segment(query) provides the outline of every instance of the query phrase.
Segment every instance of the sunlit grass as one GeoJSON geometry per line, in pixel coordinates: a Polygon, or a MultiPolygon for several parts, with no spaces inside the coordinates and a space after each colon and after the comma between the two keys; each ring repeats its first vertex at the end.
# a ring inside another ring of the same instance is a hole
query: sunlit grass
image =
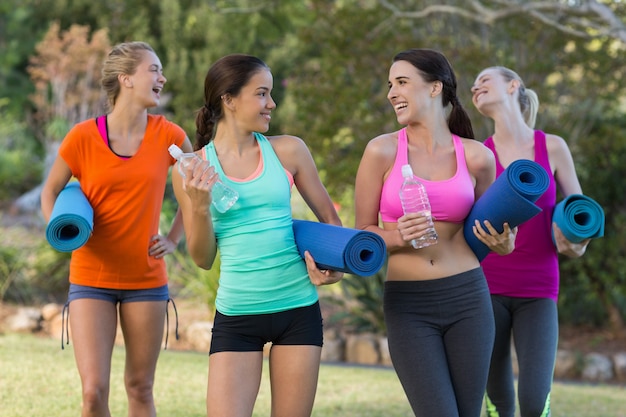
{"type": "MultiPolygon", "coordinates": [[[[74,362],[72,344],[61,350],[60,341],[28,335],[0,335],[0,417],[70,416],[79,414],[80,402],[80,383],[74,362]]],[[[321,370],[313,417],[412,417],[412,413],[393,370],[382,367],[350,366],[323,364],[321,370]]],[[[157,373],[155,397],[159,416],[176,417],[205,417],[205,398],[208,363],[208,354],[166,350],[161,353],[157,373]]],[[[596,385],[556,382],[553,391],[553,417],[626,417],[626,387],[611,385],[596,385]]],[[[110,403],[113,416],[126,416],[126,401],[122,378],[124,348],[115,348],[110,403]]],[[[268,373],[265,367],[260,392],[254,413],[254,417],[268,417],[270,404],[268,373]]]]}

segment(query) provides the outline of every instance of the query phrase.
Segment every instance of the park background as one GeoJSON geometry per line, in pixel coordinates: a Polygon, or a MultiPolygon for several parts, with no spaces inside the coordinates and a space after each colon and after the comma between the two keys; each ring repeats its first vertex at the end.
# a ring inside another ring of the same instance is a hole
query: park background
{"type": "MultiPolygon", "coordinates": [[[[388,68],[395,53],[415,46],[442,50],[457,71],[459,99],[470,115],[478,141],[488,137],[493,127],[471,104],[470,86],[482,68],[499,64],[518,71],[527,86],[537,92],[541,103],[536,127],[564,137],[571,149],[584,192],[602,205],[606,214],[605,237],[592,242],[582,259],[562,259],[559,307],[562,335],[590,335],[584,342],[597,348],[608,347],[626,351],[626,100],[626,1],[582,0],[527,1],[521,0],[432,1],[410,0],[110,0],[104,3],[85,0],[2,0],[0,6],[0,250],[0,305],[40,305],[65,302],[69,255],[54,251],[45,241],[39,209],[40,185],[63,137],[74,123],[103,113],[105,100],[99,88],[100,65],[113,44],[140,39],[151,44],[161,59],[167,79],[161,106],[154,110],[181,125],[193,139],[195,112],[203,103],[203,82],[207,69],[218,57],[235,52],[257,55],[271,67],[274,77],[273,96],[278,105],[268,134],[287,133],[302,137],[310,148],[324,182],[346,226],[353,226],[353,186],[358,163],[367,142],[379,134],[400,128],[386,97],[388,68]]],[[[383,334],[381,272],[372,278],[348,276],[340,283],[320,290],[332,312],[332,323],[356,333],[383,334]]],[[[167,259],[175,295],[198,303],[211,316],[219,266],[210,271],[199,271],[186,255],[183,241],[178,252],[167,259]]],[[[168,186],[161,225],[165,234],[177,205],[168,186]]],[[[294,198],[294,216],[311,217],[294,198]]]]}

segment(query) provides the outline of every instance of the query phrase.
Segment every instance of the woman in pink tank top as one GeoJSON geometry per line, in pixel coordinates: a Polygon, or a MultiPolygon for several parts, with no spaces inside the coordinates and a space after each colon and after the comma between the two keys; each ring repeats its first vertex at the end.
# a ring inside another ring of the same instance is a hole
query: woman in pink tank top
{"type": "Polygon", "coordinates": [[[495,154],[498,175],[516,159],[534,160],[546,170],[550,179],[550,186],[537,202],[543,212],[519,227],[514,251],[506,256],[490,254],[481,262],[489,286],[497,330],[488,379],[486,404],[488,416],[511,417],[515,415],[516,401],[511,359],[511,340],[514,336],[519,368],[518,391],[520,413],[522,417],[550,416],[550,395],[558,338],[557,298],[559,282],[558,253],[573,257],[582,256],[589,241],[576,244],[568,241],[552,221],[552,215],[556,202],[557,186],[564,196],[582,193],[568,146],[562,138],[533,129],[538,105],[537,95],[526,87],[517,73],[505,67],[493,67],[483,70],[477,77],[472,88],[473,102],[480,113],[495,121],[495,132],[484,144],[495,154]]]}
{"type": "MultiPolygon", "coordinates": [[[[463,222],[474,202],[495,181],[494,155],[480,143],[474,140],[471,123],[456,94],[456,77],[450,64],[441,53],[428,49],[413,49],[396,54],[389,72],[387,96],[403,129],[378,136],[370,141],[365,150],[357,173],[355,191],[357,228],[371,231],[383,237],[388,249],[388,265],[384,293],[384,311],[391,359],[415,415],[433,417],[479,417],[482,404],[495,329],[488,289],[478,259],[465,240],[463,233],[463,222]],[[432,226],[431,219],[417,214],[404,214],[398,208],[398,195],[400,184],[396,171],[403,163],[409,163],[417,177],[421,178],[432,195],[431,206],[439,242],[426,248],[414,249],[409,242],[424,235],[432,226]]],[[[484,225],[493,235],[491,248],[503,254],[513,249],[514,233],[507,225],[500,236],[490,224],[484,225]]]]}

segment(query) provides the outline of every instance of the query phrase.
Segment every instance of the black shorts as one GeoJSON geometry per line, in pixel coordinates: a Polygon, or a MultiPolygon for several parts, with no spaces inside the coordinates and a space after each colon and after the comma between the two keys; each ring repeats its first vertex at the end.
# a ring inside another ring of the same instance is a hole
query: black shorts
{"type": "Polygon", "coordinates": [[[262,351],[265,344],[271,342],[275,345],[312,345],[321,347],[323,343],[322,318],[319,301],[310,306],[297,308],[277,313],[250,315],[229,316],[216,312],[212,334],[210,354],[223,351],[238,352],[249,352],[262,351]]]}

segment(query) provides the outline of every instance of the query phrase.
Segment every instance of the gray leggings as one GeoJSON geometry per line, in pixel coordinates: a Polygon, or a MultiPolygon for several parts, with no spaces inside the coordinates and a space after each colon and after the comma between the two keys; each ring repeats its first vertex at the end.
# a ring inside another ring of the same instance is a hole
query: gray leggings
{"type": "Polygon", "coordinates": [[[479,417],[483,400],[494,337],[494,320],[488,288],[481,267],[467,272],[440,279],[424,281],[385,281],[384,310],[392,362],[415,415],[427,417],[479,417]]]}
{"type": "Polygon", "coordinates": [[[492,300],[496,326],[496,336],[487,388],[487,416],[492,417],[514,417],[516,404],[511,352],[511,340],[512,332],[519,366],[518,387],[519,404],[522,417],[546,417],[550,415],[550,394],[553,377],[558,339],[558,316],[556,303],[550,298],[516,298],[493,295],[492,300]]]}

